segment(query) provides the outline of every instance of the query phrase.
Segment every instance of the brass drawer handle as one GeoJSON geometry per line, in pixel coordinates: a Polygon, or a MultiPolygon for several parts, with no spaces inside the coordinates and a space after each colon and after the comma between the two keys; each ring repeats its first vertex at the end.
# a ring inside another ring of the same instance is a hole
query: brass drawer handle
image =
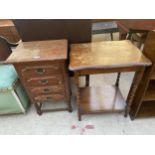
{"type": "Polygon", "coordinates": [[[46,97],[47,100],[51,100],[53,98],[51,97],[46,97]]]}
{"type": "Polygon", "coordinates": [[[50,91],[50,89],[46,88],[44,89],[43,90],[44,93],[49,93],[50,91]]]}
{"type": "Polygon", "coordinates": [[[41,74],[45,73],[45,69],[39,68],[35,70],[35,74],[36,73],[40,75],[43,75],[41,74]]]}
{"type": "Polygon", "coordinates": [[[48,80],[42,80],[38,81],[39,83],[44,85],[48,83],[48,80]]]}
{"type": "Polygon", "coordinates": [[[60,84],[62,84],[62,81],[57,82],[60,84]]]}

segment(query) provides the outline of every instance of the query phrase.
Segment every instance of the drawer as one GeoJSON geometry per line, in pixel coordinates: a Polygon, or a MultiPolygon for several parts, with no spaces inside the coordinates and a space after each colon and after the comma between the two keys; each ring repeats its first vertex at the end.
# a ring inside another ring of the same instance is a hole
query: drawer
{"type": "Polygon", "coordinates": [[[22,76],[27,77],[37,77],[46,76],[50,76],[52,74],[59,74],[61,73],[61,69],[59,64],[57,63],[53,63],[52,65],[46,66],[43,65],[39,66],[31,66],[23,67],[21,70],[21,72],[22,76]]]}
{"type": "Polygon", "coordinates": [[[28,86],[29,87],[36,86],[40,87],[38,86],[46,86],[59,85],[63,85],[64,81],[63,83],[63,79],[61,75],[56,75],[58,76],[51,76],[36,78],[31,78],[26,80],[26,82],[28,86]]]}
{"type": "Polygon", "coordinates": [[[55,86],[51,86],[39,87],[29,88],[30,92],[34,95],[32,96],[36,96],[40,94],[45,94],[60,93],[64,93],[65,90],[63,85],[53,85],[55,86]]]}
{"type": "Polygon", "coordinates": [[[65,96],[63,95],[65,94],[51,94],[49,95],[41,95],[34,97],[34,100],[37,102],[52,101],[56,101],[63,100],[65,96]]]}

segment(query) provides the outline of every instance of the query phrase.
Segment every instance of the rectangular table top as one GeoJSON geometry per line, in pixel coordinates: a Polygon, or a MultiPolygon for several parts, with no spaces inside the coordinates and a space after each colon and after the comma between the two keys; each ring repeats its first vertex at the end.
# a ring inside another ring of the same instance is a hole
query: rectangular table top
{"type": "Polygon", "coordinates": [[[144,56],[140,50],[129,41],[127,40],[123,40],[125,41],[110,41],[96,42],[90,43],[76,44],[72,44],[71,47],[70,58],[70,62],[69,69],[73,71],[77,70],[88,69],[111,68],[124,67],[141,66],[145,66],[151,65],[151,63],[149,59],[144,56]]]}
{"type": "Polygon", "coordinates": [[[14,63],[25,62],[42,61],[48,61],[54,60],[67,59],[67,40],[49,40],[45,41],[39,41],[25,42],[21,42],[17,47],[15,50],[9,57],[6,61],[6,63],[14,63]]]}
{"type": "Polygon", "coordinates": [[[141,30],[148,31],[155,30],[155,19],[123,19],[121,20],[117,20],[118,27],[119,27],[124,31],[127,33],[131,30],[141,30]]]}

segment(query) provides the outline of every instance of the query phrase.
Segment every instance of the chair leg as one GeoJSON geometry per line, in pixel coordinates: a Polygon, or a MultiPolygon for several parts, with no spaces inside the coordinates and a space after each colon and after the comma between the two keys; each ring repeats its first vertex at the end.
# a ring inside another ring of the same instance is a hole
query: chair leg
{"type": "Polygon", "coordinates": [[[131,40],[132,36],[132,34],[130,33],[128,34],[126,39],[129,40],[131,40]]]}
{"type": "Polygon", "coordinates": [[[110,33],[111,41],[113,41],[113,33],[110,33]]]}
{"type": "Polygon", "coordinates": [[[141,49],[142,43],[138,42],[137,41],[137,46],[140,50],[141,49]]]}
{"type": "Polygon", "coordinates": [[[42,115],[41,106],[38,106],[38,103],[34,103],[34,105],[38,115],[42,115]]]}
{"type": "Polygon", "coordinates": [[[67,104],[68,102],[68,111],[71,112],[73,111],[71,103],[71,99],[68,99],[67,104]]]}
{"type": "Polygon", "coordinates": [[[127,109],[126,107],[124,117],[127,117],[128,116],[127,112],[126,108],[127,109]]]}
{"type": "Polygon", "coordinates": [[[120,75],[122,74],[119,72],[117,76],[116,83],[115,82],[116,87],[119,87],[120,75]]]}
{"type": "Polygon", "coordinates": [[[89,75],[86,75],[86,86],[90,86],[89,85],[90,80],[89,75]]]}
{"type": "Polygon", "coordinates": [[[125,40],[127,36],[127,33],[123,33],[119,32],[119,40],[125,40]]]}
{"type": "Polygon", "coordinates": [[[81,121],[82,119],[81,114],[79,108],[78,110],[78,120],[81,121]]]}

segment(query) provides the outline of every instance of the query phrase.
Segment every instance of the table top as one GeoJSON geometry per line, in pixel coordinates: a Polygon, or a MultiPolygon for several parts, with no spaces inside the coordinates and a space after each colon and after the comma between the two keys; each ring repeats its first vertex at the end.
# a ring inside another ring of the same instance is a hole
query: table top
{"type": "Polygon", "coordinates": [[[151,64],[150,60],[143,55],[142,52],[129,41],[127,40],[123,40],[125,41],[107,41],[90,43],[78,44],[72,44],[71,47],[70,58],[70,62],[69,69],[73,71],[77,70],[88,69],[111,68],[124,67],[141,66],[145,66],[151,65],[151,64]]]}
{"type": "Polygon", "coordinates": [[[119,27],[124,31],[125,31],[127,34],[129,30],[145,30],[143,31],[147,30],[145,31],[155,30],[155,19],[124,19],[120,20],[117,20],[118,27],[119,27]]]}
{"type": "Polygon", "coordinates": [[[6,63],[14,63],[25,62],[42,61],[48,61],[54,60],[67,59],[67,40],[50,40],[46,41],[40,41],[24,42],[20,42],[20,43],[15,50],[8,58],[6,61],[6,63]]]}

